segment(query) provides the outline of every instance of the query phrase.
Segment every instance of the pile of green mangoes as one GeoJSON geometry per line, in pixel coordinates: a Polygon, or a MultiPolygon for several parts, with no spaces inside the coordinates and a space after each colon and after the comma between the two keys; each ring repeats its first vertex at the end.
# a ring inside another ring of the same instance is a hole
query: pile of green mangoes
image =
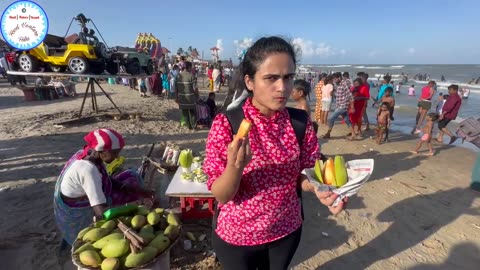
{"type": "Polygon", "coordinates": [[[181,225],[177,217],[174,213],[165,211],[163,208],[157,208],[150,211],[146,206],[138,206],[137,212],[132,215],[118,217],[108,221],[102,220],[95,223],[79,232],[77,239],[73,247],[72,252],[73,260],[82,265],[92,269],[112,270],[123,269],[129,269],[144,265],[150,262],[155,258],[159,256],[173,244],[175,243],[181,232],[181,225]],[[117,226],[119,220],[134,231],[145,240],[145,246],[136,253],[130,249],[130,241],[125,237],[123,232],[117,226]]]}

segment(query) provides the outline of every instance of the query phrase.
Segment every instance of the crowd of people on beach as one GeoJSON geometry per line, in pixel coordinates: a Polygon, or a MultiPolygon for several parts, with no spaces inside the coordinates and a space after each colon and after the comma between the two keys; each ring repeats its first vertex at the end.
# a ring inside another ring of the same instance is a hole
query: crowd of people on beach
{"type": "MultiPolygon", "coordinates": [[[[372,107],[379,107],[375,117],[377,121],[375,140],[378,144],[389,141],[389,130],[394,119],[395,103],[395,94],[400,94],[399,83],[395,91],[391,75],[386,74],[379,85],[377,95],[371,93],[372,84],[368,81],[369,75],[364,72],[357,73],[357,77],[352,83],[349,72],[337,72],[328,75],[322,72],[318,76],[318,82],[314,88],[316,100],[314,118],[316,124],[326,126],[327,130],[322,138],[329,139],[336,120],[340,118],[351,130],[347,135],[349,140],[354,140],[361,137],[363,132],[370,130],[370,124],[366,109],[368,101],[372,99],[372,107]],[[366,129],[361,129],[364,124],[366,129]]],[[[418,110],[412,134],[423,134],[421,142],[425,142],[430,147],[433,129],[433,122],[438,122],[438,134],[435,139],[441,143],[445,134],[450,137],[449,144],[454,143],[458,138],[446,128],[450,121],[455,120],[461,105],[461,99],[468,99],[469,89],[459,89],[458,85],[453,84],[448,87],[449,94],[438,93],[435,109],[431,107],[437,93],[437,85],[435,81],[429,81],[427,85],[421,89],[417,105],[418,110]],[[427,123],[424,127],[424,119],[427,123]]],[[[300,96],[296,95],[291,97],[299,104],[297,108],[303,108],[312,88],[300,87],[304,93],[300,96]]],[[[311,86],[312,82],[304,79],[296,80],[295,85],[311,86]]],[[[408,96],[416,96],[414,84],[408,90],[408,96]]],[[[434,150],[430,149],[428,155],[434,155],[434,150]]],[[[412,152],[417,153],[418,149],[412,152]]]]}

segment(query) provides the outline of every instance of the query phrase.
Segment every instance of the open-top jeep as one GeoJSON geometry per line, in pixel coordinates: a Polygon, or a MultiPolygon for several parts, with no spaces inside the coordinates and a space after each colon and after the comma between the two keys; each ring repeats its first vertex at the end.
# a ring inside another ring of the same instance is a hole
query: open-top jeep
{"type": "Polygon", "coordinates": [[[118,73],[118,66],[124,66],[127,73],[134,75],[145,73],[148,75],[152,74],[154,69],[152,60],[150,56],[147,52],[142,51],[138,52],[136,48],[132,48],[117,46],[112,48],[112,52],[110,58],[112,60],[107,62],[107,71],[113,75],[116,70],[118,73]]]}

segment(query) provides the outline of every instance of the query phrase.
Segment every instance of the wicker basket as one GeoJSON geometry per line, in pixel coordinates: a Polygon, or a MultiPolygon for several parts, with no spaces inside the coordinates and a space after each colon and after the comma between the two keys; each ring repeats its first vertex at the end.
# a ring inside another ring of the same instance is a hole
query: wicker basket
{"type": "MultiPolygon", "coordinates": [[[[168,248],[161,253],[156,256],[153,260],[146,264],[133,268],[127,268],[130,270],[165,270],[170,269],[170,258],[169,254],[172,247],[177,244],[183,233],[182,226],[179,226],[179,234],[177,238],[171,242],[168,248]]],[[[75,266],[80,270],[99,270],[101,267],[92,267],[83,265],[80,260],[78,254],[74,254],[72,253],[86,242],[77,239],[72,246],[71,252],[72,254],[72,261],[75,266]]]]}

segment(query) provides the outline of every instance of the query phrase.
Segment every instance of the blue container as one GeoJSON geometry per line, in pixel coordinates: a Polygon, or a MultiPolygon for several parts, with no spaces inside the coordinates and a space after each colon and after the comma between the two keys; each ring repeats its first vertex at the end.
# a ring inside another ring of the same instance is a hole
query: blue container
{"type": "Polygon", "coordinates": [[[480,153],[479,151],[477,159],[472,171],[472,178],[470,187],[474,190],[480,192],[480,153]]]}

